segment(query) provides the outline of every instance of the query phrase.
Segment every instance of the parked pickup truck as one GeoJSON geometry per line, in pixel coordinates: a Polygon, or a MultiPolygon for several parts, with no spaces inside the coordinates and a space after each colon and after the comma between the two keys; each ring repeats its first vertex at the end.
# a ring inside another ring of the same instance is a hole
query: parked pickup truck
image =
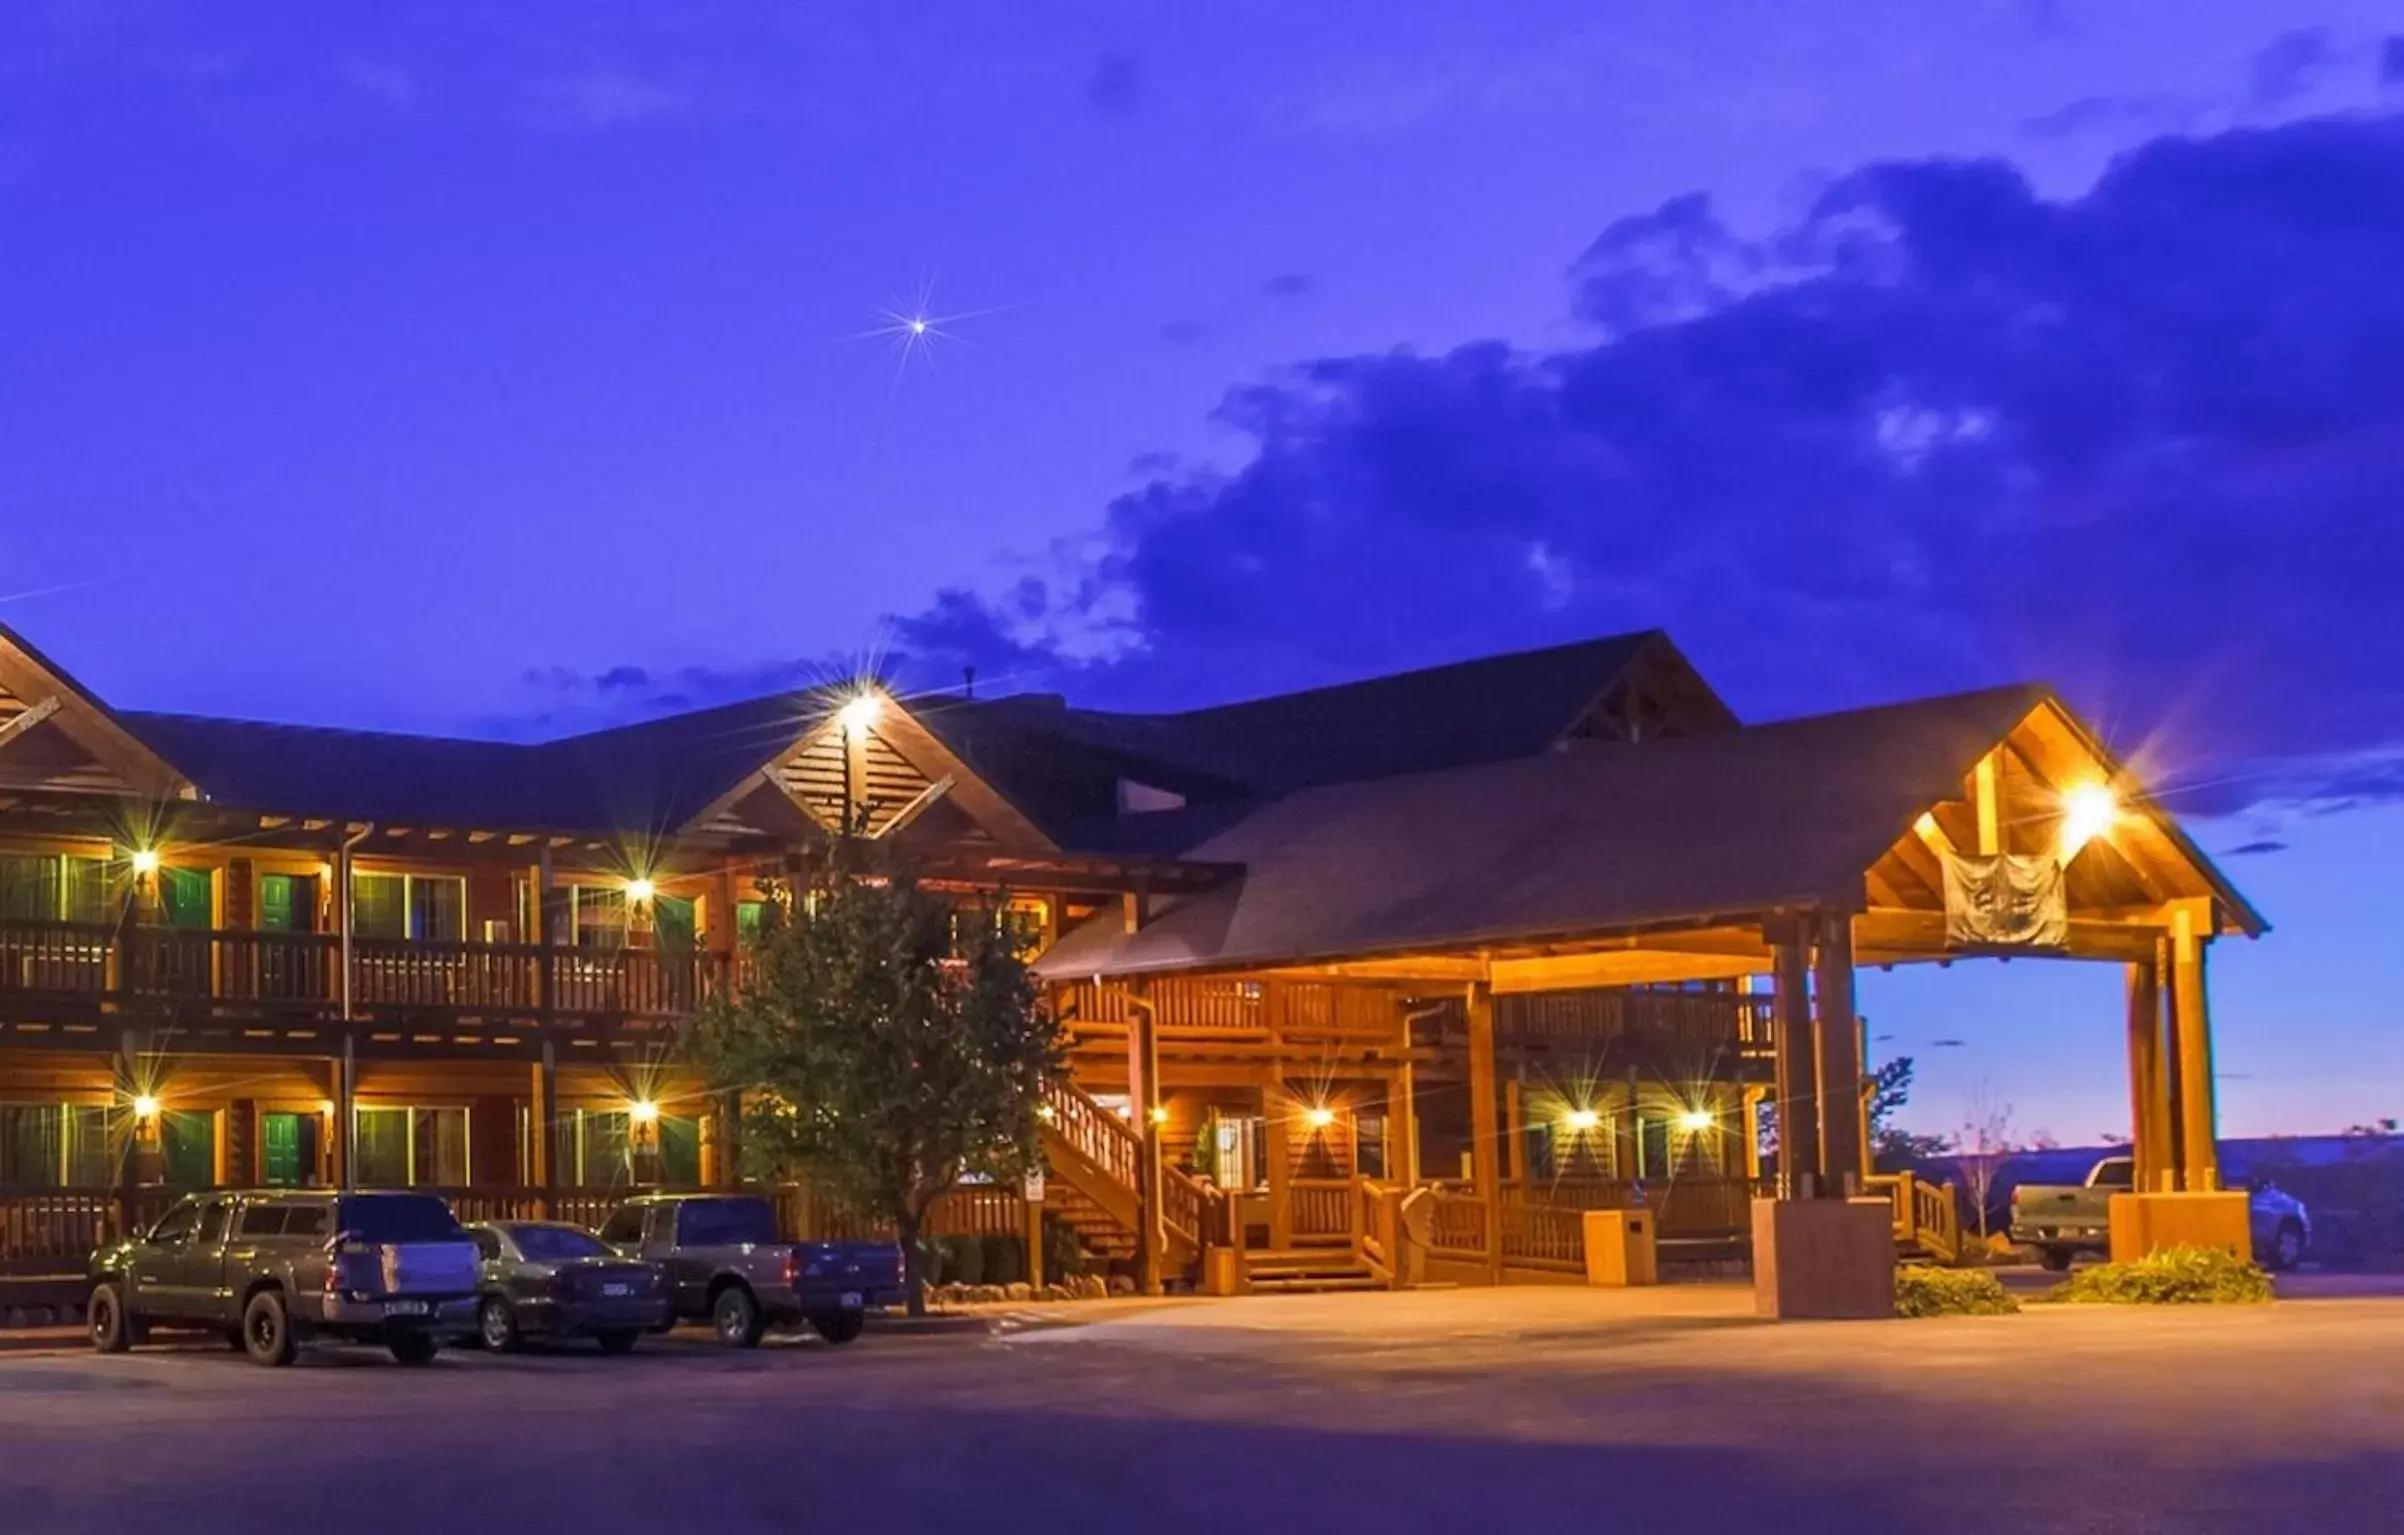
{"type": "MultiPolygon", "coordinates": [[[[2109,1252],[2109,1202],[2112,1195],[2132,1190],[2134,1162],[2126,1155],[2100,1159],[2082,1185],[2020,1185],[2012,1193],[2010,1230],[2013,1241],[2036,1248],[2045,1267],[2058,1271],[2067,1269],[2079,1252],[2109,1252]]],[[[2291,1269],[2301,1258],[2310,1240],[2309,1214],[2301,1202],[2265,1183],[2253,1187],[2250,1201],[2252,1246],[2257,1259],[2273,1270],[2291,1269]]]]}
{"type": "Polygon", "coordinates": [[[734,1195],[658,1195],[639,1197],[617,1208],[600,1229],[600,1238],[626,1256],[664,1265],[674,1292],[676,1318],[709,1321],[721,1342],[738,1347],[755,1347],[768,1325],[808,1324],[830,1343],[847,1343],[861,1334],[866,1309],[899,1303],[904,1297],[900,1252],[890,1245],[855,1243],[790,1243],[779,1240],[773,1208],[766,1199],[734,1195]]]}
{"type": "Polygon", "coordinates": [[[148,1231],[102,1248],[90,1259],[89,1337],[96,1350],[116,1353],[145,1340],[153,1323],[217,1330],[262,1366],[288,1365],[302,1344],[318,1339],[379,1343],[403,1364],[427,1364],[445,1339],[475,1330],[479,1251],[441,1199],[417,1193],[321,1193],[269,1190],[192,1195],[171,1207],[148,1231]]]}

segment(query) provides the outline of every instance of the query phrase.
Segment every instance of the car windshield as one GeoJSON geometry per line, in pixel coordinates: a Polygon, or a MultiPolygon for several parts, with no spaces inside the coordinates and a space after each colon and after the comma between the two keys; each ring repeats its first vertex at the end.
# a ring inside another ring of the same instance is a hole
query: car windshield
{"type": "Polygon", "coordinates": [[[771,1243],[777,1240],[773,1212],[765,1201],[748,1199],[687,1201],[678,1210],[677,1233],[679,1243],[695,1246],[718,1246],[771,1243]]]}
{"type": "Polygon", "coordinates": [[[344,1197],[340,1202],[338,1228],[363,1240],[377,1242],[468,1241],[466,1234],[443,1200],[430,1195],[391,1194],[344,1197]]]}
{"type": "Polygon", "coordinates": [[[510,1228],[510,1233],[523,1257],[531,1262],[557,1262],[609,1255],[609,1249],[594,1236],[582,1230],[563,1226],[526,1225],[510,1228]]]}

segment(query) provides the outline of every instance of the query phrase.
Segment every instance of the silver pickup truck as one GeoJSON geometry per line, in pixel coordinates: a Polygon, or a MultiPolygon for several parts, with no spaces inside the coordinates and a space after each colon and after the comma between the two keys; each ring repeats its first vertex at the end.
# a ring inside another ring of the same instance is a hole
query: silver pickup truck
{"type": "MultiPolygon", "coordinates": [[[[2013,1242],[2036,1248],[2046,1269],[2065,1271],[2080,1252],[2109,1252],[2109,1202],[2112,1194],[2132,1191],[2134,1162],[2128,1156],[2099,1159],[2082,1185],[2021,1185],[2012,1192],[2010,1232],[2013,1242]]],[[[2291,1269],[2300,1261],[2310,1241],[2310,1217],[2303,1203],[2267,1184],[2253,1186],[2250,1201],[2252,1246],[2257,1260],[2273,1270],[2291,1269]]]]}

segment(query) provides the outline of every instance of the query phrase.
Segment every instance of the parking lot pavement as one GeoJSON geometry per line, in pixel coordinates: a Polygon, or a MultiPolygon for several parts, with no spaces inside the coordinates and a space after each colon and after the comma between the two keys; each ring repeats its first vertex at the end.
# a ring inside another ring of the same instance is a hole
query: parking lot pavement
{"type": "Polygon", "coordinates": [[[1200,1517],[1336,1531],[1650,1531],[1913,1532],[2361,1531],[2389,1528],[2404,1499],[2404,1300],[2350,1298],[2183,1312],[2045,1309],[2016,1317],[1852,1324],[1761,1324],[1737,1287],[1693,1286],[1638,1293],[1563,1289],[1262,1298],[1103,1314],[1089,1326],[870,1336],[847,1349],[796,1340],[741,1354],[686,1331],[616,1360],[578,1348],[500,1358],[460,1353],[413,1371],[366,1350],[331,1350],[275,1372],[203,1344],[108,1358],[68,1352],[0,1358],[0,1527],[10,1535],[175,1528],[179,1535],[335,1523],[346,1533],[488,1525],[531,1529],[785,1531],[866,1519],[880,1526],[1110,1531],[1200,1517]]]}

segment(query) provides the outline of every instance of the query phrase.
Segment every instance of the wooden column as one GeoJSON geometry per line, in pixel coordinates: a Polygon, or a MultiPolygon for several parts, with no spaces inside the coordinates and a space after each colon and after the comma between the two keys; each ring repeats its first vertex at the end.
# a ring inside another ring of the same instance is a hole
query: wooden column
{"type": "Polygon", "coordinates": [[[1820,1168],[1831,1196],[1848,1197],[1860,1191],[1867,1168],[1866,1142],[1862,1127],[1861,1089],[1863,1074],[1860,1031],[1855,1012],[1854,958],[1851,914],[1825,911],[1818,920],[1815,963],[1817,1028],[1817,1094],[1820,1111],[1820,1168]]]}
{"type": "Polygon", "coordinates": [[[1489,982],[1475,982],[1469,986],[1466,999],[1471,1103],[1473,1189],[1483,1206],[1485,1252],[1491,1280],[1499,1284],[1501,1276],[1501,1204],[1503,1195],[1500,1132],[1497,1113],[1493,994],[1489,982]]]}
{"type": "Polygon", "coordinates": [[[2184,1186],[2187,1191],[2211,1191],[2219,1189],[2215,1089],[2205,964],[2207,943],[2191,907],[2183,906],[2175,913],[2170,947],[2172,990],[2180,1084],[2180,1131],[2184,1186]]]}
{"type": "MultiPolygon", "coordinates": [[[[1037,1299],[1041,1299],[1046,1280],[1044,1251],[1043,1204],[1040,1199],[1022,1199],[1024,1215],[1023,1242],[1026,1257],[1027,1279],[1037,1299]]],[[[1023,1185],[1022,1194],[1028,1191],[1023,1185]]]]}
{"type": "Polygon", "coordinates": [[[1505,1178],[1511,1184],[1524,1187],[1527,1180],[1526,1158],[1526,1135],[1523,1103],[1524,1087],[1516,1070],[1515,1075],[1505,1083],[1504,1121],[1506,1142],[1506,1152],[1504,1160],[1505,1178]]]}
{"type": "Polygon", "coordinates": [[[356,1188],[356,1071],[355,1038],[346,1026],[338,1055],[332,1063],[334,1116],[328,1137],[334,1185],[343,1191],[356,1188]]]}
{"type": "Polygon", "coordinates": [[[1770,1095],[1770,1091],[1759,1086],[1748,1086],[1743,1089],[1740,1099],[1740,1134],[1743,1142],[1744,1162],[1747,1178],[1758,1181],[1762,1175],[1759,1133],[1759,1104],[1770,1095]]]}
{"type": "Polygon", "coordinates": [[[1161,1294],[1165,1284],[1164,1169],[1158,1109],[1163,1105],[1158,1063],[1157,1022],[1146,982],[1139,979],[1127,983],[1131,1005],[1129,1023],[1131,1117],[1139,1136],[1139,1181],[1138,1282],[1145,1294],[1161,1294]]]}
{"type": "Polygon", "coordinates": [[[2126,968],[2126,1038],[2132,1107],[2131,1151],[2134,1162],[2133,1188],[2140,1192],[2165,1192],[2174,1185],[2176,1160],[2171,1150],[2171,1114],[2164,1045],[2163,945],[2157,945],[2157,958],[2151,962],[2131,962],[2126,968]]]}
{"type": "Polygon", "coordinates": [[[555,1209],[558,1170],[555,1165],[554,1123],[557,1115],[555,1046],[547,1037],[541,1044],[540,1056],[530,1069],[528,1173],[531,1185],[539,1191],[540,1208],[547,1219],[555,1209]]]}
{"type": "Polygon", "coordinates": [[[1291,1247],[1291,1180],[1293,1160],[1291,1142],[1292,1102],[1280,1077],[1273,1077],[1262,1093],[1262,1113],[1264,1121],[1267,1165],[1264,1170],[1267,1191],[1269,1222],[1269,1244],[1272,1251],[1291,1247]]]}
{"type": "Polygon", "coordinates": [[[1778,1197],[1786,1199],[1814,1197],[1820,1185],[1818,1118],[1816,1103],[1817,1055],[1808,989],[1810,970],[1807,933],[1800,919],[1765,928],[1765,938],[1774,946],[1773,1001],[1778,1143],[1778,1197]]]}

